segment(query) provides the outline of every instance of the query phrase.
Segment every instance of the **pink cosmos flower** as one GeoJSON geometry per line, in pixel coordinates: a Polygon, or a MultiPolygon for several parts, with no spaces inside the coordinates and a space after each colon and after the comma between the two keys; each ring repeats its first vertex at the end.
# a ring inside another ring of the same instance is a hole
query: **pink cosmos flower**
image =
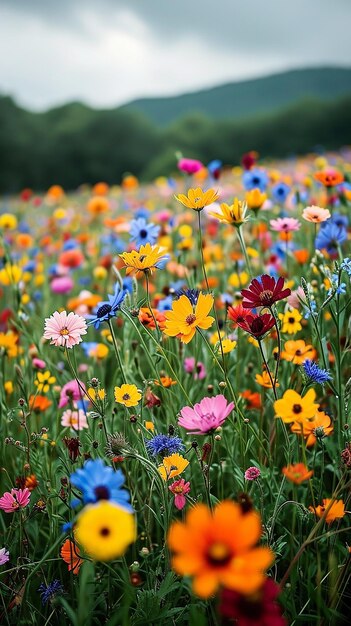
{"type": "Polygon", "coordinates": [[[9,553],[5,548],[0,549],[0,565],[2,565],[9,561],[9,553]]]}
{"type": "Polygon", "coordinates": [[[77,382],[77,380],[73,379],[64,385],[61,390],[60,394],[60,398],[58,407],[62,408],[68,404],[70,400],[77,401],[83,399],[86,389],[85,384],[81,381],[77,382]]]}
{"type": "Polygon", "coordinates": [[[69,427],[76,431],[84,430],[83,429],[88,427],[88,422],[87,424],[86,414],[80,409],[73,410],[69,409],[64,411],[61,420],[61,425],[65,427],[69,427]]]}
{"type": "Polygon", "coordinates": [[[247,481],[252,481],[256,480],[260,477],[261,473],[260,469],[254,466],[250,467],[245,471],[245,472],[244,476],[247,481]]]}
{"type": "Polygon", "coordinates": [[[206,397],[202,399],[200,403],[195,404],[194,408],[186,406],[180,412],[181,416],[178,422],[183,427],[188,430],[189,434],[195,434],[202,435],[212,432],[217,428],[222,425],[227,417],[234,408],[234,402],[228,403],[223,395],[220,394],[214,397],[206,397]]]}
{"type": "Polygon", "coordinates": [[[53,293],[60,294],[66,294],[70,292],[73,288],[74,287],[74,283],[73,279],[69,276],[60,276],[53,279],[50,284],[50,287],[53,293]]]}
{"type": "Polygon", "coordinates": [[[45,361],[36,357],[35,356],[32,360],[32,365],[37,369],[44,369],[46,368],[46,364],[45,361]]]}
{"type": "Polygon", "coordinates": [[[179,510],[183,509],[186,503],[186,494],[188,494],[190,490],[190,482],[187,482],[183,479],[179,479],[169,486],[169,490],[174,494],[174,503],[175,507],[179,510]]]}
{"type": "Polygon", "coordinates": [[[5,492],[3,496],[0,499],[0,509],[7,513],[12,513],[19,509],[27,506],[30,500],[31,493],[28,488],[22,489],[11,489],[11,492],[5,492]]]}
{"type": "Polygon", "coordinates": [[[204,165],[198,160],[187,158],[181,158],[178,162],[177,166],[179,170],[190,175],[195,173],[204,168],[204,165]]]}
{"type": "Polygon", "coordinates": [[[201,362],[195,362],[195,358],[193,357],[189,357],[184,359],[184,368],[186,373],[193,374],[193,376],[195,380],[199,379],[200,380],[206,377],[206,370],[204,364],[201,362]]]}
{"type": "Polygon", "coordinates": [[[284,218],[279,218],[275,220],[270,220],[271,229],[278,232],[288,232],[297,231],[300,229],[301,223],[297,219],[293,218],[286,217],[284,218]]]}
{"type": "Polygon", "coordinates": [[[86,320],[82,317],[77,315],[72,312],[68,313],[64,311],[60,313],[55,311],[51,317],[45,319],[45,327],[43,337],[46,339],[51,339],[51,345],[66,347],[71,348],[82,341],[81,335],[87,334],[87,325],[86,320]]]}
{"type": "Polygon", "coordinates": [[[307,207],[303,210],[302,217],[307,221],[314,223],[320,223],[325,221],[331,217],[330,210],[326,209],[313,205],[307,207]]]}

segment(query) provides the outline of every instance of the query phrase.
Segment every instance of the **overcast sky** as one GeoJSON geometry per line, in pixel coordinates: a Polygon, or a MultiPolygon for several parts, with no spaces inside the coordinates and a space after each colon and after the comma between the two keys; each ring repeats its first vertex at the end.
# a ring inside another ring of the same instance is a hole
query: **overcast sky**
{"type": "Polygon", "coordinates": [[[290,68],[323,65],[351,65],[351,0],[0,0],[0,92],[14,96],[19,103],[37,111],[75,99],[99,107],[111,107],[142,96],[177,94],[236,80],[258,76],[290,68]]]}

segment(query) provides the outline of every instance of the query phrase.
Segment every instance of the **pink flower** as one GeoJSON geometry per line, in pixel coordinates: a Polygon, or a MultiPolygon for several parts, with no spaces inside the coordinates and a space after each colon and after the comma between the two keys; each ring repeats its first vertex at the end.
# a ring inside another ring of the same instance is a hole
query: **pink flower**
{"type": "Polygon", "coordinates": [[[64,311],[60,313],[55,311],[51,317],[45,319],[45,327],[43,337],[46,339],[51,339],[51,344],[56,346],[71,348],[82,341],[81,335],[87,334],[87,325],[86,320],[82,317],[77,315],[72,312],[68,313],[64,311]]]}
{"type": "Polygon", "coordinates": [[[32,365],[37,369],[44,369],[46,368],[46,364],[45,361],[36,357],[35,356],[32,360],[32,365]]]}
{"type": "Polygon", "coordinates": [[[256,480],[260,477],[261,473],[260,469],[254,466],[250,467],[245,471],[245,472],[244,476],[246,481],[252,481],[256,480]]]}
{"type": "Polygon", "coordinates": [[[2,565],[9,561],[9,553],[5,548],[0,549],[0,565],[2,565]]]}
{"type": "Polygon", "coordinates": [[[186,373],[194,374],[193,375],[193,376],[195,380],[199,379],[200,380],[206,377],[206,370],[204,364],[201,362],[196,363],[194,357],[189,357],[184,359],[184,368],[186,373]]]}
{"type": "Polygon", "coordinates": [[[86,388],[83,382],[79,381],[79,385],[77,380],[73,379],[64,385],[61,390],[59,403],[58,407],[62,408],[68,404],[70,400],[77,401],[83,399],[86,388]]]}
{"type": "Polygon", "coordinates": [[[61,420],[61,425],[65,427],[69,427],[77,431],[83,430],[84,428],[88,428],[88,422],[87,424],[86,414],[80,409],[74,410],[68,409],[64,411],[61,420]]]}
{"type": "Polygon", "coordinates": [[[303,290],[301,286],[299,286],[296,290],[291,292],[290,296],[288,296],[287,301],[289,305],[293,308],[299,308],[301,305],[301,300],[305,302],[306,302],[306,298],[303,290]]]}
{"type": "Polygon", "coordinates": [[[187,158],[181,158],[178,162],[177,166],[179,170],[190,175],[195,173],[204,168],[204,165],[198,160],[187,158]]]}
{"type": "Polygon", "coordinates": [[[284,232],[299,231],[301,224],[298,220],[294,218],[290,218],[286,217],[287,218],[279,218],[275,220],[270,220],[270,224],[273,230],[279,232],[284,232]]]}
{"type": "Polygon", "coordinates": [[[313,205],[307,207],[303,210],[302,217],[307,221],[314,223],[320,223],[325,221],[331,217],[330,210],[326,209],[313,205]]]}
{"type": "Polygon", "coordinates": [[[186,494],[188,494],[190,490],[190,482],[187,482],[183,479],[179,479],[169,486],[169,490],[174,494],[174,504],[178,510],[182,510],[186,503],[186,494]]]}
{"type": "Polygon", "coordinates": [[[200,403],[195,404],[194,408],[186,406],[180,412],[181,416],[178,422],[183,427],[188,430],[189,434],[197,434],[202,435],[212,432],[222,425],[227,417],[234,408],[234,402],[228,403],[224,396],[220,394],[214,397],[206,397],[202,399],[200,403]]]}
{"type": "Polygon", "coordinates": [[[0,499],[0,509],[4,510],[7,513],[12,513],[19,509],[27,506],[30,500],[30,496],[31,494],[28,488],[22,489],[11,489],[11,492],[5,492],[3,496],[0,499]]]}
{"type": "Polygon", "coordinates": [[[68,293],[72,290],[74,286],[74,282],[72,278],[68,276],[59,276],[61,277],[57,277],[52,280],[50,286],[53,293],[60,294],[64,294],[68,293]]]}

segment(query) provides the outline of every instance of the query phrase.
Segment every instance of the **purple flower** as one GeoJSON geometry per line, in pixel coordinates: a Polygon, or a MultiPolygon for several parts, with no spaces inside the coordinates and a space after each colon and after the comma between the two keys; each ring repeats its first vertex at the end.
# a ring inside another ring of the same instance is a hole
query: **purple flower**
{"type": "Polygon", "coordinates": [[[254,466],[250,467],[245,471],[244,477],[245,475],[245,480],[249,481],[253,481],[258,479],[260,477],[261,473],[260,469],[254,466]]]}

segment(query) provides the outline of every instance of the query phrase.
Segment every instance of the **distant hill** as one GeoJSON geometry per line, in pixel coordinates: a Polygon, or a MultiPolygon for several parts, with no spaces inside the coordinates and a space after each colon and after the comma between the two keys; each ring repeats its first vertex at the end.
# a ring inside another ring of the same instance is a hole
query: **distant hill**
{"type": "Polygon", "coordinates": [[[268,112],[272,112],[293,104],[303,99],[314,98],[325,101],[351,94],[351,69],[334,67],[293,70],[265,77],[237,82],[174,97],[145,98],[136,100],[125,105],[122,109],[139,112],[158,125],[167,125],[189,113],[197,112],[217,120],[224,119],[243,118],[268,112]]]}

